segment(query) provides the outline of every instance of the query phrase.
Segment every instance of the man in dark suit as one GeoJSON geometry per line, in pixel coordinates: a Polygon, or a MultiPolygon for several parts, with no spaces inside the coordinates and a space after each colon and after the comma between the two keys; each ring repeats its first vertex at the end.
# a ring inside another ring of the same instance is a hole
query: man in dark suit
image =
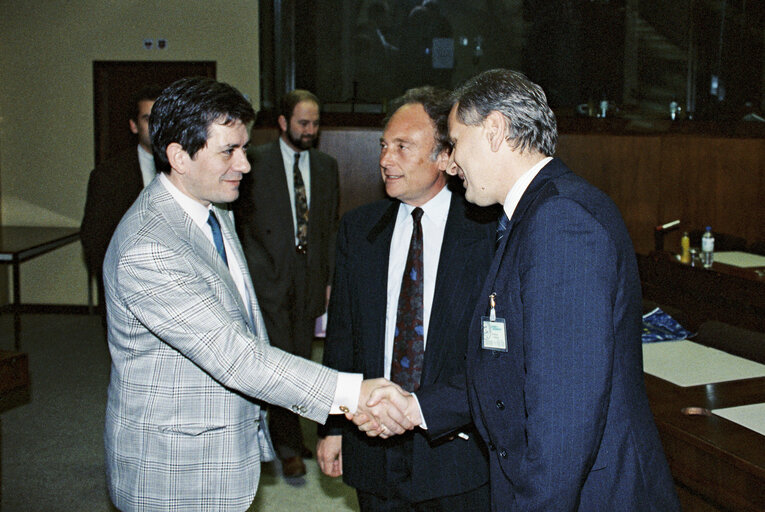
{"type": "Polygon", "coordinates": [[[478,75],[457,91],[449,120],[449,133],[454,147],[449,172],[463,178],[467,200],[482,206],[501,202],[506,216],[501,220],[500,242],[473,315],[467,358],[467,378],[450,389],[417,392],[420,408],[408,397],[413,424],[424,420],[431,437],[445,436],[471,416],[489,450],[493,510],[556,511],[671,511],[679,509],[673,482],[650,410],[643,379],[641,341],[641,294],[634,249],[618,209],[606,195],[570,171],[561,161],[553,158],[557,137],[556,121],[541,88],[518,72],[493,70],[478,75]]]}
{"type": "MultiPolygon", "coordinates": [[[[335,158],[314,149],[319,127],[319,99],[309,91],[295,90],[282,99],[278,121],[281,132],[278,141],[250,149],[248,155],[253,169],[243,180],[240,198],[234,207],[237,228],[251,274],[257,276],[255,285],[272,345],[305,358],[310,358],[316,318],[324,313],[328,296],[338,214],[338,168],[335,158]]],[[[281,460],[285,477],[297,477],[305,474],[304,456],[312,456],[304,446],[299,417],[290,411],[273,407],[270,411],[270,424],[277,453],[281,460]]]]}
{"type": "MultiPolygon", "coordinates": [[[[398,351],[402,297],[411,271],[406,264],[414,229],[414,214],[419,210],[422,241],[422,294],[418,300],[423,328],[419,375],[409,390],[447,387],[450,376],[464,373],[464,357],[471,312],[493,254],[495,223],[467,217],[464,196],[449,191],[445,171],[450,155],[445,123],[449,107],[447,92],[428,87],[410,90],[395,102],[381,139],[380,168],[389,198],[358,208],[343,217],[339,230],[335,270],[323,364],[344,371],[362,372],[366,377],[385,376],[407,388],[397,377],[398,351]]],[[[344,482],[356,488],[362,512],[404,510],[480,511],[489,508],[488,469],[485,450],[468,419],[450,439],[432,444],[419,429],[387,442],[369,438],[341,418],[319,428],[317,455],[322,470],[329,476],[343,475],[344,482]]],[[[406,354],[414,362],[418,355],[406,354]]]]}
{"type": "Polygon", "coordinates": [[[149,117],[153,104],[163,89],[156,85],[150,85],[142,88],[134,94],[131,100],[132,107],[129,125],[131,132],[137,136],[138,145],[119,152],[97,166],[90,174],[87,191],[85,208],[80,233],[87,266],[90,273],[97,278],[99,305],[104,306],[102,267],[106,251],[111,238],[121,218],[135,200],[143,188],[154,178],[155,172],[149,129],[149,117]]]}

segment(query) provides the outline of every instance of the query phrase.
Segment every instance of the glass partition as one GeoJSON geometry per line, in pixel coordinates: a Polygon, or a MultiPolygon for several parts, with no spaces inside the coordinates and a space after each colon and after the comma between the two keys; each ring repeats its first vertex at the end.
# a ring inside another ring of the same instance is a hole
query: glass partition
{"type": "Polygon", "coordinates": [[[763,120],[763,23],[765,3],[760,0],[418,0],[261,0],[261,49],[263,108],[272,109],[278,94],[295,87],[308,88],[321,97],[326,112],[384,113],[387,102],[408,88],[428,84],[451,88],[481,71],[501,66],[520,70],[544,87],[551,105],[562,117],[612,117],[632,119],[763,120]]]}

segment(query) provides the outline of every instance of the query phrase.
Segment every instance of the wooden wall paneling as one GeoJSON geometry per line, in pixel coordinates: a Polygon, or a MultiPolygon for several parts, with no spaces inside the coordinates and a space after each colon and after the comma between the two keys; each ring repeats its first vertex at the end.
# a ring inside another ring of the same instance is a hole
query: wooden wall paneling
{"type": "Polygon", "coordinates": [[[279,137],[279,130],[275,128],[252,128],[250,135],[250,140],[249,142],[250,146],[257,146],[265,144],[271,142],[275,140],[279,137]]]}
{"type": "Polygon", "coordinates": [[[663,208],[668,208],[678,202],[683,230],[703,229],[707,225],[711,225],[713,230],[743,237],[750,242],[765,236],[765,211],[763,207],[763,174],[765,170],[765,143],[759,139],[739,139],[704,137],[679,136],[664,138],[662,154],[663,208]]]}
{"type": "Polygon", "coordinates": [[[720,152],[720,166],[715,189],[716,193],[715,201],[718,206],[715,217],[721,232],[729,233],[744,237],[750,244],[759,238],[765,238],[765,194],[762,188],[762,178],[765,171],[765,141],[758,139],[721,139],[718,148],[720,152]]]}
{"type": "MultiPolygon", "coordinates": [[[[683,231],[695,229],[695,225],[689,215],[688,206],[689,183],[696,183],[696,166],[689,163],[683,148],[689,143],[684,137],[658,137],[658,145],[660,152],[660,160],[653,177],[658,185],[658,189],[656,199],[659,212],[656,225],[680,219],[681,223],[679,229],[665,234],[664,249],[671,252],[678,252],[683,231]]],[[[640,250],[639,252],[646,254],[651,251],[640,250]]]]}
{"type": "Polygon", "coordinates": [[[321,134],[320,149],[333,156],[338,160],[340,179],[340,215],[358,206],[386,197],[379,167],[380,142],[381,129],[365,128],[323,128],[321,134]]]}
{"type": "Polygon", "coordinates": [[[619,208],[638,252],[648,252],[653,249],[653,229],[657,223],[663,222],[660,216],[659,205],[660,184],[656,178],[660,163],[660,141],[658,137],[633,137],[609,135],[572,135],[561,135],[557,154],[572,170],[609,195],[619,208]]]}
{"type": "MultiPolygon", "coordinates": [[[[700,229],[709,224],[714,230],[744,237],[750,242],[765,239],[765,139],[724,138],[694,135],[614,135],[602,134],[561,134],[557,155],[573,170],[609,195],[621,211],[637,252],[647,254],[654,249],[653,229],[656,225],[677,219],[681,219],[681,229],[668,234],[665,239],[665,250],[677,252],[682,230],[700,229]]],[[[325,128],[321,132],[319,148],[338,159],[340,178],[340,215],[353,208],[386,197],[378,168],[380,128],[325,128]]],[[[253,130],[252,144],[264,143],[276,137],[276,129],[253,130]]]]}

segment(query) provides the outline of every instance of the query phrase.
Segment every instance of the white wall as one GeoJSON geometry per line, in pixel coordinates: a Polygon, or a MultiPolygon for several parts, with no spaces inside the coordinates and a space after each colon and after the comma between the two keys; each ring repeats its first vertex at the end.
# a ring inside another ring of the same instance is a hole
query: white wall
{"type": "MultiPolygon", "coordinates": [[[[217,78],[231,84],[256,101],[259,97],[258,56],[258,20],[256,0],[164,0],[160,2],[135,0],[46,0],[40,1],[0,0],[0,175],[0,222],[5,225],[79,226],[83,211],[88,175],[94,164],[92,65],[93,60],[209,60],[217,62],[217,78]],[[167,49],[146,51],[141,43],[146,38],[169,40],[167,49]]],[[[22,302],[33,303],[85,304],[87,300],[86,273],[80,244],[73,244],[21,265],[22,302]]],[[[0,303],[7,303],[6,284],[0,292],[0,303]]]]}

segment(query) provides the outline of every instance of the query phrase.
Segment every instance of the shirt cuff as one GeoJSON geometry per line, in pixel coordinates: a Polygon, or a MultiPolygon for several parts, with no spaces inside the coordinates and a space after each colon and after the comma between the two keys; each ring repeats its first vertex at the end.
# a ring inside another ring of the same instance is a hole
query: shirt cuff
{"type": "Polygon", "coordinates": [[[414,397],[420,416],[422,420],[421,425],[420,423],[419,427],[424,430],[427,430],[427,425],[419,403],[419,401],[416,395],[416,394],[411,395],[414,397]]]}
{"type": "Polygon", "coordinates": [[[363,374],[338,372],[337,384],[332,405],[330,410],[330,414],[343,414],[348,413],[355,414],[358,404],[363,378],[363,374]]]}

